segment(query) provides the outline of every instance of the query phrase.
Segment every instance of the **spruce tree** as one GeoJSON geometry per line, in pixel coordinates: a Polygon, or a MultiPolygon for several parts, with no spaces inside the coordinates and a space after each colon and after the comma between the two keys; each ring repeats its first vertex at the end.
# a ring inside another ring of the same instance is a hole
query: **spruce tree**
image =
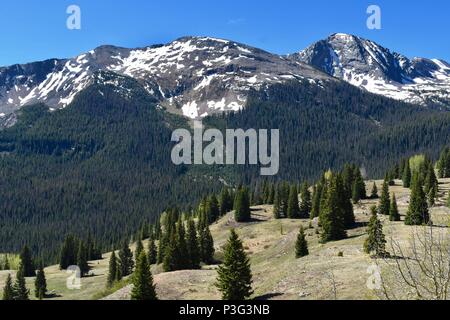
{"type": "Polygon", "coordinates": [[[244,250],[242,242],[234,230],[231,230],[230,237],[225,247],[224,254],[224,261],[218,270],[218,276],[216,284],[217,287],[222,294],[222,300],[232,300],[236,301],[248,299],[253,294],[252,287],[252,275],[249,260],[244,250]]]}
{"type": "Polygon", "coordinates": [[[110,258],[109,265],[107,281],[107,287],[112,287],[115,282],[116,282],[118,274],[118,265],[116,255],[114,251],[113,251],[110,258]]]}
{"type": "Polygon", "coordinates": [[[59,265],[61,270],[66,270],[69,266],[76,265],[77,261],[77,252],[78,248],[77,246],[77,242],[74,236],[73,235],[69,235],[65,238],[60,254],[60,260],[59,265]]]}
{"type": "Polygon", "coordinates": [[[20,259],[23,275],[26,277],[33,277],[36,275],[35,271],[35,267],[33,261],[30,249],[25,245],[22,250],[20,254],[20,259]]]}
{"type": "Polygon", "coordinates": [[[244,187],[241,188],[241,189],[237,191],[235,203],[235,218],[236,222],[247,222],[251,220],[250,202],[248,189],[244,187]]]}
{"type": "Polygon", "coordinates": [[[8,274],[3,290],[3,294],[2,299],[5,300],[14,300],[14,290],[12,282],[12,279],[10,274],[8,274]]]}
{"type": "Polygon", "coordinates": [[[395,194],[394,194],[391,201],[389,215],[390,217],[390,221],[400,221],[401,218],[399,212],[396,198],[395,194]]]}
{"type": "Polygon", "coordinates": [[[4,270],[10,270],[10,266],[8,258],[8,255],[5,255],[4,270]]]}
{"type": "Polygon", "coordinates": [[[378,213],[381,215],[389,215],[390,205],[390,197],[388,181],[385,178],[384,184],[383,182],[382,193],[380,199],[378,210],[378,213]]]}
{"type": "Polygon", "coordinates": [[[300,195],[301,201],[299,209],[300,209],[300,217],[303,218],[307,218],[311,216],[312,206],[311,194],[309,190],[309,186],[307,182],[306,182],[302,184],[300,195]]]}
{"type": "Polygon", "coordinates": [[[136,264],[136,268],[132,276],[132,281],[133,287],[131,293],[131,300],[157,300],[157,296],[154,283],[153,282],[153,277],[150,268],[148,264],[148,260],[144,251],[142,251],[138,257],[136,264]]]}
{"type": "Polygon", "coordinates": [[[15,283],[13,288],[14,296],[14,300],[29,300],[29,291],[26,287],[26,283],[24,274],[22,266],[20,266],[18,271],[17,274],[15,283]]]}
{"type": "Polygon", "coordinates": [[[152,265],[157,263],[157,249],[155,243],[154,237],[155,236],[151,235],[148,244],[148,261],[149,265],[152,265]]]}
{"type": "Polygon", "coordinates": [[[137,259],[140,255],[140,254],[144,249],[143,244],[141,238],[139,238],[136,244],[135,255],[135,260],[137,260],[137,259]]]}
{"type": "Polygon", "coordinates": [[[385,237],[383,233],[383,228],[381,223],[377,215],[377,209],[374,205],[371,209],[372,215],[367,229],[368,237],[364,244],[364,251],[368,254],[374,253],[374,256],[379,257],[385,257],[387,253],[385,247],[386,242],[385,237]]]}
{"type": "Polygon", "coordinates": [[[200,267],[200,251],[198,238],[195,223],[193,219],[189,219],[187,225],[187,234],[186,238],[188,255],[189,257],[189,267],[193,269],[199,269],[200,267]]]}
{"type": "Polygon", "coordinates": [[[289,219],[297,219],[300,217],[300,213],[298,195],[297,188],[294,184],[290,189],[289,193],[288,204],[287,215],[289,219]]]}
{"type": "Polygon", "coordinates": [[[403,182],[403,186],[406,188],[410,188],[411,186],[412,172],[411,174],[410,162],[408,159],[405,163],[404,171],[402,177],[403,182]]]}
{"type": "Polygon", "coordinates": [[[306,240],[303,226],[301,226],[300,229],[297,239],[295,247],[295,252],[296,258],[300,258],[308,255],[309,253],[308,248],[308,244],[306,240]]]}
{"type": "Polygon", "coordinates": [[[276,191],[275,191],[273,207],[273,214],[275,219],[281,219],[282,217],[281,199],[279,189],[278,191],[278,187],[276,191]]]}
{"type": "Polygon", "coordinates": [[[77,256],[77,264],[79,268],[81,273],[81,277],[84,277],[89,271],[89,265],[87,259],[87,250],[84,241],[80,241],[79,244],[77,256]]]}
{"type": "Polygon", "coordinates": [[[315,187],[314,185],[313,196],[312,205],[311,214],[310,218],[313,219],[319,216],[320,210],[320,205],[322,193],[322,184],[318,183],[315,187]]]}
{"type": "Polygon", "coordinates": [[[214,261],[214,253],[215,251],[214,246],[214,242],[212,236],[208,227],[203,229],[200,232],[200,246],[201,260],[206,264],[212,264],[214,261]]]}
{"type": "Polygon", "coordinates": [[[176,270],[179,270],[188,269],[190,266],[189,254],[186,241],[186,233],[183,221],[180,218],[176,226],[176,244],[177,248],[176,253],[177,251],[176,264],[176,270]]]}
{"type": "Polygon", "coordinates": [[[363,178],[359,169],[355,167],[355,171],[354,173],[355,179],[352,188],[352,199],[355,204],[359,202],[359,201],[367,198],[366,193],[366,187],[363,178]]]}
{"type": "Polygon", "coordinates": [[[378,189],[376,184],[374,181],[373,185],[370,198],[373,199],[377,199],[378,197],[378,189]]]}
{"type": "Polygon", "coordinates": [[[413,180],[412,188],[409,207],[405,219],[405,225],[417,225],[428,224],[430,219],[429,218],[429,214],[428,207],[425,195],[422,186],[418,177],[418,173],[415,173],[413,180]]]}
{"type": "Polygon", "coordinates": [[[220,216],[220,210],[218,201],[215,195],[211,195],[208,200],[207,203],[207,209],[208,223],[210,224],[216,221],[220,216]]]}
{"type": "Polygon", "coordinates": [[[179,256],[176,237],[177,237],[175,230],[170,236],[168,243],[165,248],[165,252],[163,262],[163,268],[164,272],[169,272],[178,270],[178,261],[179,256]]]}
{"type": "Polygon", "coordinates": [[[327,190],[326,198],[324,206],[320,216],[320,224],[322,227],[321,241],[324,242],[341,240],[346,238],[347,236],[345,229],[345,222],[344,213],[340,205],[340,200],[338,194],[336,179],[332,176],[330,179],[330,184],[327,190]]]}
{"type": "Polygon", "coordinates": [[[128,242],[124,239],[121,250],[119,252],[119,257],[120,271],[121,277],[125,277],[131,274],[133,270],[134,265],[133,258],[133,254],[129,247],[128,242]]]}
{"type": "Polygon", "coordinates": [[[35,297],[40,300],[44,299],[46,295],[47,291],[47,284],[44,269],[41,263],[40,265],[36,275],[35,282],[35,297]]]}
{"type": "Polygon", "coordinates": [[[221,193],[220,198],[220,215],[223,216],[233,209],[233,201],[228,188],[224,188],[221,193]]]}

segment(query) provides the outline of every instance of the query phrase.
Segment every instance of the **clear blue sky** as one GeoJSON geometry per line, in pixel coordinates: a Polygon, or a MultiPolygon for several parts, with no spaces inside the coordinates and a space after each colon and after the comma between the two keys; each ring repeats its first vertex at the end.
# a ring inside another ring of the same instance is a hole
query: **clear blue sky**
{"type": "Polygon", "coordinates": [[[299,51],[311,43],[336,32],[351,33],[368,38],[410,57],[440,58],[450,61],[450,0],[409,1],[391,0],[343,0],[339,1],[291,0],[207,0],[172,1],[168,0],[38,0],[2,0],[0,6],[0,66],[53,58],[71,57],[104,44],[110,44],[127,47],[135,47],[168,42],[183,35],[205,35],[225,38],[249,44],[276,53],[284,54],[299,51]],[[66,8],[72,4],[80,5],[82,16],[82,30],[71,30],[66,29],[66,8]],[[369,30],[366,26],[366,9],[371,4],[380,5],[382,12],[382,30],[369,30]]]}

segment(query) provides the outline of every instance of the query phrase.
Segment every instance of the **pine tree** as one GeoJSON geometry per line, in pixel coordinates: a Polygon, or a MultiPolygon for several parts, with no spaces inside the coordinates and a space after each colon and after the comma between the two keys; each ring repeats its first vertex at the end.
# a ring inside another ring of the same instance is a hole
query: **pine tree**
{"type": "Polygon", "coordinates": [[[429,223],[429,214],[428,207],[425,195],[422,186],[418,177],[418,173],[415,173],[413,180],[412,186],[411,197],[409,207],[405,219],[405,225],[420,225],[429,223]]]}
{"type": "Polygon", "coordinates": [[[10,266],[9,262],[8,257],[9,256],[5,255],[4,270],[10,270],[10,266]]]}
{"type": "Polygon", "coordinates": [[[297,188],[294,184],[290,189],[289,193],[288,204],[287,215],[289,219],[297,219],[300,217],[300,213],[298,195],[297,188]]]}
{"type": "Polygon", "coordinates": [[[157,249],[155,243],[154,237],[155,236],[151,235],[149,240],[148,247],[148,261],[149,265],[152,265],[157,263],[157,249]]]}
{"type": "Polygon", "coordinates": [[[306,240],[303,226],[301,226],[300,229],[297,239],[295,247],[295,252],[296,258],[300,258],[308,255],[309,253],[308,248],[308,244],[306,240]]]}
{"type": "Polygon", "coordinates": [[[252,287],[252,275],[249,260],[244,250],[242,242],[234,230],[231,230],[230,237],[225,247],[224,254],[224,261],[218,270],[218,276],[216,284],[217,287],[222,294],[222,300],[233,300],[235,301],[248,299],[253,294],[252,287]]]}
{"type": "Polygon", "coordinates": [[[46,295],[47,289],[47,284],[44,270],[42,264],[40,264],[39,268],[36,275],[35,282],[35,297],[40,300],[44,299],[46,295]]]}
{"type": "Polygon", "coordinates": [[[200,251],[198,238],[195,223],[193,219],[189,219],[187,225],[187,237],[186,235],[187,248],[189,259],[189,267],[193,269],[199,269],[200,265],[200,251]]]}
{"type": "Polygon", "coordinates": [[[301,201],[299,209],[300,211],[300,217],[303,218],[307,218],[311,216],[312,206],[311,194],[309,190],[309,186],[306,182],[302,184],[300,196],[301,200],[301,201]]]}
{"type": "Polygon", "coordinates": [[[210,224],[216,221],[220,216],[220,210],[218,201],[215,195],[211,195],[208,200],[207,203],[207,209],[208,223],[210,224]]]}
{"type": "Polygon", "coordinates": [[[278,189],[278,187],[276,191],[275,191],[273,207],[273,214],[275,219],[278,219],[282,218],[282,214],[281,201],[280,193],[278,189]]]}
{"type": "Polygon", "coordinates": [[[319,216],[320,210],[320,205],[322,193],[322,184],[319,183],[314,187],[312,205],[311,214],[310,218],[313,219],[319,216]]]}
{"type": "Polygon", "coordinates": [[[123,243],[121,250],[119,251],[119,255],[120,271],[121,277],[125,277],[131,274],[133,270],[134,264],[133,259],[133,255],[128,245],[128,242],[125,240],[123,243]]]}
{"type": "Polygon", "coordinates": [[[220,198],[220,215],[223,216],[233,209],[233,201],[228,188],[224,188],[221,193],[220,198]]]}
{"type": "Polygon", "coordinates": [[[73,235],[69,235],[65,238],[60,254],[60,261],[59,265],[61,270],[66,270],[69,266],[76,265],[77,261],[77,251],[78,249],[76,240],[74,236],[73,235]]]}
{"type": "Polygon", "coordinates": [[[33,277],[36,275],[35,271],[35,267],[33,261],[30,249],[29,250],[28,246],[24,246],[20,254],[21,267],[23,268],[22,272],[23,272],[24,277],[33,277]]]}
{"type": "Polygon", "coordinates": [[[321,241],[324,242],[341,240],[347,237],[345,229],[345,222],[344,213],[340,205],[340,200],[338,196],[337,182],[334,176],[330,180],[330,184],[327,190],[326,199],[320,217],[320,224],[322,227],[321,241]]]}
{"type": "Polygon", "coordinates": [[[385,247],[386,242],[385,237],[383,233],[383,227],[380,221],[377,216],[377,209],[375,206],[371,208],[372,214],[368,227],[368,237],[364,244],[364,251],[368,254],[374,253],[374,256],[379,257],[384,257],[387,255],[385,247]]]}
{"type": "Polygon", "coordinates": [[[14,295],[15,295],[13,286],[12,281],[11,275],[9,273],[8,275],[3,290],[3,294],[2,299],[5,300],[14,300],[14,295]]]}
{"type": "Polygon", "coordinates": [[[177,270],[178,266],[178,250],[176,236],[176,232],[172,232],[169,239],[168,243],[165,248],[165,252],[163,262],[163,268],[164,272],[169,272],[177,270]]]}
{"type": "Polygon", "coordinates": [[[378,191],[376,183],[374,181],[373,185],[370,198],[373,199],[377,199],[378,197],[378,191]]]}
{"type": "Polygon", "coordinates": [[[410,188],[411,184],[411,173],[410,162],[408,159],[405,163],[404,171],[402,177],[403,182],[403,186],[406,188],[410,188]]]}
{"type": "Polygon", "coordinates": [[[79,268],[81,273],[81,277],[85,276],[89,271],[89,265],[87,259],[87,252],[86,247],[83,241],[80,241],[79,244],[77,256],[77,264],[79,268]]]}
{"type": "Polygon", "coordinates": [[[353,203],[357,203],[361,200],[367,198],[366,193],[365,184],[359,169],[357,169],[355,175],[356,177],[352,187],[352,197],[353,203]]]}
{"type": "Polygon", "coordinates": [[[176,244],[175,244],[177,248],[176,253],[177,251],[176,264],[176,270],[180,270],[187,269],[190,267],[189,255],[186,240],[186,233],[183,221],[180,218],[176,226],[176,244]]]}
{"type": "Polygon", "coordinates": [[[139,238],[136,244],[135,255],[135,260],[137,260],[137,259],[140,255],[140,254],[144,249],[143,244],[141,238],[139,238]]]}
{"type": "Polygon", "coordinates": [[[157,296],[150,267],[148,264],[148,260],[144,251],[142,251],[138,257],[136,264],[136,268],[134,272],[132,277],[132,281],[133,287],[131,293],[131,300],[157,300],[157,296]]]}
{"type": "Polygon", "coordinates": [[[214,242],[212,236],[208,227],[200,231],[200,246],[201,260],[206,264],[212,264],[214,261],[214,253],[215,251],[214,246],[214,242]]]}
{"type": "Polygon", "coordinates": [[[15,283],[13,288],[14,296],[14,300],[29,300],[29,291],[26,287],[26,283],[25,278],[23,271],[23,267],[21,265],[17,274],[15,283]]]}
{"type": "Polygon", "coordinates": [[[114,251],[113,251],[110,258],[109,265],[107,283],[107,287],[112,287],[114,283],[118,280],[118,265],[116,255],[114,251]]]}
{"type": "Polygon", "coordinates": [[[391,201],[389,213],[390,219],[390,221],[400,221],[401,218],[398,209],[398,207],[395,194],[394,194],[391,201]]]}
{"type": "Polygon", "coordinates": [[[380,199],[378,210],[378,213],[381,215],[389,215],[390,205],[390,197],[388,181],[385,178],[384,184],[383,182],[382,193],[380,199]]]}
{"type": "Polygon", "coordinates": [[[235,203],[235,218],[236,222],[247,222],[251,220],[250,202],[248,189],[244,187],[241,188],[241,189],[237,191],[235,203]]]}

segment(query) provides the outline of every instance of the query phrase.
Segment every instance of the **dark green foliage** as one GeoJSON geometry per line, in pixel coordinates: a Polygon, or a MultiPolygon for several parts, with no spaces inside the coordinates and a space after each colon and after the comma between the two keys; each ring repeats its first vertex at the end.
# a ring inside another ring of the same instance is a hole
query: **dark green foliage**
{"type": "Polygon", "coordinates": [[[20,257],[22,272],[25,277],[33,277],[36,275],[35,271],[35,267],[31,253],[30,248],[29,250],[28,246],[24,246],[20,254],[20,257]]]}
{"type": "Polygon", "coordinates": [[[378,213],[381,215],[389,215],[390,207],[390,197],[388,181],[386,179],[383,184],[382,191],[378,208],[378,213]]]}
{"type": "Polygon", "coordinates": [[[308,244],[306,240],[303,226],[301,226],[300,229],[297,239],[295,247],[295,252],[296,258],[300,258],[308,255],[309,253],[308,248],[308,244]]]}
{"type": "Polygon", "coordinates": [[[296,185],[292,185],[290,188],[288,200],[287,217],[291,219],[296,219],[300,218],[300,210],[299,206],[298,193],[296,185]]]}
{"type": "Polygon", "coordinates": [[[322,196],[322,192],[323,188],[321,183],[318,183],[318,184],[314,186],[313,195],[312,206],[311,210],[311,214],[310,218],[313,219],[319,216],[320,210],[320,204],[322,196]]]}
{"type": "Polygon", "coordinates": [[[311,193],[309,190],[309,186],[307,182],[306,182],[302,184],[300,195],[301,201],[299,209],[300,211],[300,217],[303,218],[307,218],[311,216],[312,206],[311,193]]]}
{"type": "Polygon", "coordinates": [[[215,195],[211,195],[208,200],[207,203],[207,212],[208,220],[209,224],[210,224],[216,221],[220,216],[220,210],[218,201],[216,196],[215,195]]]}
{"type": "Polygon", "coordinates": [[[136,264],[136,268],[132,276],[132,281],[133,287],[131,293],[131,300],[157,300],[157,296],[155,288],[153,281],[153,277],[148,262],[148,260],[144,251],[142,251],[138,257],[136,264]]]}
{"type": "Polygon", "coordinates": [[[187,233],[186,238],[187,246],[187,250],[189,258],[189,268],[196,269],[200,268],[200,250],[196,227],[193,219],[189,219],[187,223],[187,233]]]}
{"type": "Polygon", "coordinates": [[[424,185],[424,191],[427,196],[429,206],[431,207],[434,206],[436,198],[438,191],[438,182],[432,162],[430,160],[427,165],[426,169],[426,173],[424,185]]]}
{"type": "Polygon", "coordinates": [[[322,242],[335,241],[343,239],[347,237],[345,229],[345,213],[342,207],[342,199],[339,198],[339,180],[333,175],[330,179],[326,194],[324,196],[324,204],[321,209],[320,220],[320,224],[322,227],[321,240],[322,242]]]}
{"type": "Polygon", "coordinates": [[[352,199],[355,204],[359,202],[359,201],[367,198],[366,193],[366,187],[361,173],[359,169],[355,167],[354,175],[354,179],[352,187],[352,199]]]}
{"type": "Polygon", "coordinates": [[[12,279],[10,274],[8,274],[3,291],[2,299],[5,300],[14,300],[14,290],[12,282],[12,279]]]}
{"type": "Polygon", "coordinates": [[[76,265],[77,263],[78,244],[77,241],[73,235],[68,235],[65,239],[60,252],[60,261],[59,263],[60,269],[64,270],[68,268],[69,266],[76,265]]]}
{"type": "Polygon", "coordinates": [[[35,297],[40,300],[44,299],[46,295],[47,289],[47,284],[44,269],[42,265],[43,264],[41,264],[36,274],[35,283],[35,297]]]}
{"type": "Polygon", "coordinates": [[[387,255],[385,247],[386,242],[385,237],[383,233],[383,227],[380,221],[377,216],[377,209],[375,206],[371,208],[372,215],[367,229],[368,237],[364,244],[364,251],[368,254],[372,254],[376,257],[384,257],[387,255]]]}
{"type": "Polygon", "coordinates": [[[236,196],[234,204],[235,216],[235,220],[238,222],[247,222],[251,220],[250,202],[249,195],[249,190],[245,187],[243,187],[236,191],[236,196]]]}
{"type": "Polygon", "coordinates": [[[412,175],[410,165],[410,163],[408,159],[405,163],[404,169],[402,177],[403,182],[403,186],[406,188],[410,188],[411,184],[412,175]]]}
{"type": "Polygon", "coordinates": [[[445,147],[441,153],[439,160],[437,164],[438,173],[440,178],[449,178],[450,176],[450,147],[445,147]]]}
{"type": "Polygon", "coordinates": [[[135,253],[135,259],[136,261],[142,251],[144,250],[143,244],[141,239],[140,238],[137,240],[136,247],[134,255],[135,253]]]}
{"type": "Polygon", "coordinates": [[[79,243],[77,255],[77,264],[80,269],[81,275],[81,277],[85,276],[89,271],[88,257],[86,245],[85,245],[84,241],[80,241],[79,243]]]}
{"type": "Polygon", "coordinates": [[[395,194],[394,194],[391,201],[389,213],[390,219],[390,221],[400,221],[401,218],[398,209],[398,207],[395,194]]]}
{"type": "Polygon", "coordinates": [[[232,197],[228,188],[223,188],[223,189],[220,196],[220,215],[223,216],[227,213],[231,211],[233,208],[233,201],[232,197]]]}
{"type": "Polygon", "coordinates": [[[430,220],[427,201],[422,185],[417,173],[415,173],[413,178],[411,195],[409,206],[405,219],[405,225],[417,225],[428,224],[430,220]]]}
{"type": "Polygon", "coordinates": [[[373,185],[370,198],[373,199],[377,199],[378,197],[378,189],[376,184],[374,181],[373,185]]]}
{"type": "Polygon", "coordinates": [[[275,219],[281,219],[283,215],[282,209],[281,196],[279,188],[276,188],[275,194],[274,197],[273,210],[273,214],[275,219]]]}
{"type": "Polygon", "coordinates": [[[153,236],[151,236],[148,243],[148,261],[149,265],[152,265],[157,263],[157,249],[155,243],[155,239],[154,241],[153,236]]]}
{"type": "Polygon", "coordinates": [[[112,287],[114,283],[118,280],[118,270],[119,268],[116,256],[115,251],[113,251],[110,258],[108,272],[107,283],[107,287],[112,287]]]}
{"type": "Polygon", "coordinates": [[[23,266],[19,267],[19,271],[17,273],[15,282],[13,288],[14,295],[14,299],[12,300],[29,300],[29,291],[26,287],[26,284],[25,277],[22,271],[22,267],[23,266]]]}
{"type": "Polygon", "coordinates": [[[201,261],[205,263],[206,264],[212,264],[214,261],[214,253],[215,251],[214,246],[214,242],[208,226],[200,231],[199,241],[200,245],[200,249],[201,261]]]}
{"type": "Polygon", "coordinates": [[[224,249],[224,261],[218,270],[218,276],[216,284],[217,287],[222,294],[222,300],[233,300],[235,301],[248,299],[253,294],[252,287],[252,275],[249,260],[244,250],[242,242],[234,230],[231,230],[230,237],[224,249]]]}
{"type": "Polygon", "coordinates": [[[125,277],[129,275],[133,272],[134,265],[133,258],[133,254],[129,247],[128,242],[129,241],[124,240],[122,246],[122,247],[119,252],[119,257],[120,273],[121,277],[125,277]]]}

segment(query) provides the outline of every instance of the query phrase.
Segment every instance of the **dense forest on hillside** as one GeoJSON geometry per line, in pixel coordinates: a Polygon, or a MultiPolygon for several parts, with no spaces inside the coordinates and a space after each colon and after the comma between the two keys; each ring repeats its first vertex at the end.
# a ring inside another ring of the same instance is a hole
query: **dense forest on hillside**
{"type": "MultiPolygon", "coordinates": [[[[259,180],[259,168],[252,166],[174,166],[170,160],[172,145],[170,140],[173,129],[190,126],[186,120],[159,110],[155,101],[139,85],[132,83],[129,90],[117,90],[115,86],[95,84],[79,94],[71,105],[64,110],[49,112],[47,106],[39,105],[24,108],[16,125],[0,132],[0,252],[17,252],[27,243],[35,256],[44,258],[47,262],[55,262],[63,239],[68,234],[72,233],[81,238],[93,237],[102,250],[107,250],[135,232],[144,221],[152,222],[168,207],[178,206],[182,210],[198,203],[202,197],[218,192],[223,187],[222,178],[232,185],[243,183],[251,186],[259,180]]],[[[345,162],[352,162],[365,169],[370,177],[380,177],[402,158],[424,152],[433,157],[450,141],[450,113],[433,111],[372,95],[346,84],[335,82],[323,87],[306,83],[292,83],[270,87],[265,91],[252,93],[246,109],[233,114],[210,117],[205,122],[207,126],[235,128],[280,129],[280,173],[271,180],[315,181],[325,168],[340,170],[345,162]]]]}

